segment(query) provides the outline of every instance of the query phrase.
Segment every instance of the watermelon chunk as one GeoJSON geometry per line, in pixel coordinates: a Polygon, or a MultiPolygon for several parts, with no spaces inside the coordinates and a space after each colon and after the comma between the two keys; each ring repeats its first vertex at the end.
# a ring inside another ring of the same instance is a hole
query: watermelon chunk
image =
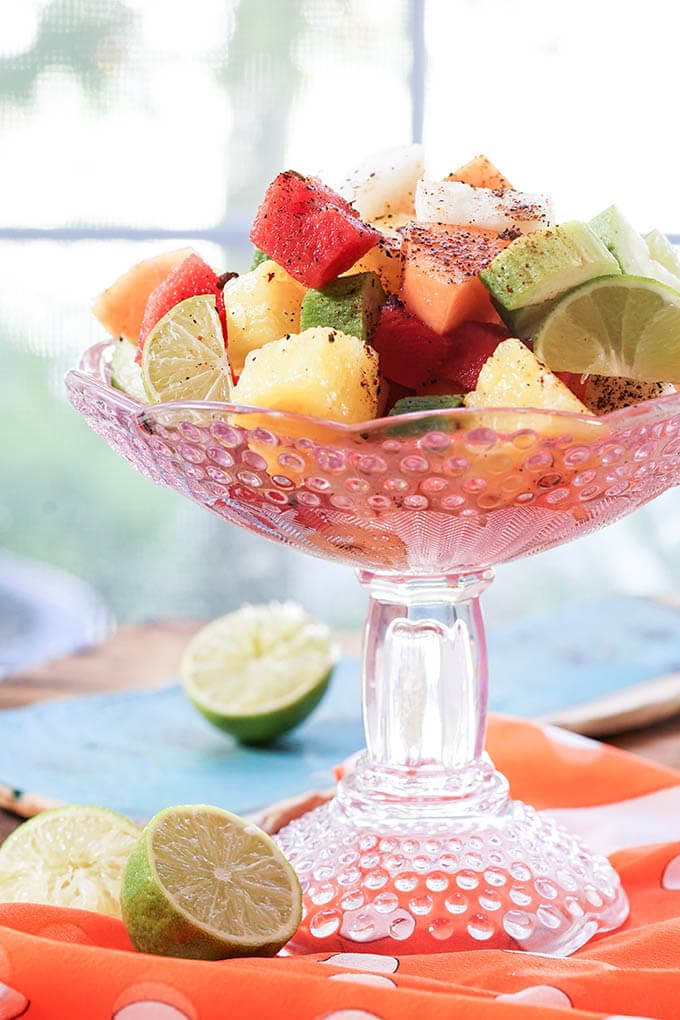
{"type": "Polygon", "coordinates": [[[449,350],[438,366],[435,372],[437,383],[453,384],[457,391],[467,392],[475,389],[480,371],[486,361],[494,352],[497,346],[510,335],[505,327],[491,323],[469,321],[463,323],[451,334],[449,350]]]}
{"type": "Polygon", "coordinates": [[[585,403],[585,395],[588,384],[589,376],[578,373],[560,372],[553,373],[565,384],[578,399],[585,403]]]}
{"type": "Polygon", "coordinates": [[[149,295],[139,332],[139,356],[148,334],[160,319],[174,306],[190,297],[206,294],[215,294],[217,309],[226,339],[226,322],[223,296],[216,273],[212,269],[199,255],[192,254],[173,269],[165,279],[149,295]]]}
{"type": "Polygon", "coordinates": [[[250,234],[251,241],[297,280],[309,288],[320,289],[343,273],[381,240],[380,232],[362,222],[355,210],[341,197],[317,179],[304,177],[292,170],[278,175],[270,185],[258,210],[250,234]]]}
{"type": "Polygon", "coordinates": [[[436,332],[408,311],[400,300],[391,295],[383,307],[380,319],[370,342],[379,355],[381,373],[389,380],[410,388],[416,388],[430,378],[451,347],[451,339],[436,332]]]}

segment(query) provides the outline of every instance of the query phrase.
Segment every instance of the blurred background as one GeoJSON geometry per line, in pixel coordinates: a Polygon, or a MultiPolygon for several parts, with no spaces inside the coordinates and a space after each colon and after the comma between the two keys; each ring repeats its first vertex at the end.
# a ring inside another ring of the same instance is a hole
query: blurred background
{"type": "MultiPolygon", "coordinates": [[[[249,600],[291,596],[338,626],[359,626],[363,599],[349,570],[304,557],[237,530],[138,475],[91,432],[66,402],[62,375],[102,333],[89,311],[94,296],[131,264],[164,249],[190,244],[219,271],[248,268],[248,225],[268,181],[284,166],[320,174],[331,182],[374,149],[423,139],[430,173],[440,176],[484,151],[519,189],[551,192],[560,218],[588,218],[615,201],[641,231],[657,226],[680,239],[679,134],[669,121],[667,98],[677,92],[677,38],[658,29],[668,16],[668,0],[647,0],[644,10],[617,0],[572,0],[568,7],[532,0],[195,0],[189,5],[150,0],[0,0],[0,417],[3,433],[0,487],[0,673],[96,636],[113,623],[170,615],[213,616],[249,600]]],[[[680,583],[680,493],[672,492],[618,525],[559,550],[502,568],[485,602],[492,623],[609,592],[676,593],[680,583]]]]}

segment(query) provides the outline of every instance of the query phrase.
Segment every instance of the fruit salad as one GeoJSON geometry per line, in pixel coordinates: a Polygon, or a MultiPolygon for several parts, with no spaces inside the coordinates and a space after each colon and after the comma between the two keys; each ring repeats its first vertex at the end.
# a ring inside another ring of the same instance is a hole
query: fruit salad
{"type": "Polygon", "coordinates": [[[272,409],[348,424],[405,413],[446,408],[533,408],[596,416],[672,392],[680,381],[680,259],[666,236],[656,229],[642,236],[614,205],[589,220],[556,223],[550,196],[516,190],[486,156],[478,156],[439,181],[426,177],[421,146],[413,145],[378,154],[350,174],[334,190],[320,180],[288,169],[269,185],[249,233],[255,248],[250,269],[220,273],[189,248],[165,253],[134,266],[98,298],[93,312],[115,341],[110,381],[140,402],[211,400],[272,409]]]}

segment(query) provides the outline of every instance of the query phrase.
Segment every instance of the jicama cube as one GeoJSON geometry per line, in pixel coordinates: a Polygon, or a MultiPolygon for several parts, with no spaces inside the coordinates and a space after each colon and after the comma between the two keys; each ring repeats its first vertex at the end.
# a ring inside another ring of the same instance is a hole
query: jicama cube
{"type": "Polygon", "coordinates": [[[422,178],[424,172],[423,151],[421,144],[415,144],[386,150],[376,153],[348,175],[339,190],[341,195],[352,204],[362,218],[369,222],[392,213],[406,213],[412,216],[414,212],[414,201],[416,182],[422,178]]]}
{"type": "Polygon", "coordinates": [[[521,192],[509,189],[503,191],[477,187],[455,181],[422,181],[417,184],[415,206],[418,221],[463,225],[467,224],[500,232],[509,231],[516,235],[528,233],[551,226],[554,221],[552,203],[548,196],[521,192]]]}

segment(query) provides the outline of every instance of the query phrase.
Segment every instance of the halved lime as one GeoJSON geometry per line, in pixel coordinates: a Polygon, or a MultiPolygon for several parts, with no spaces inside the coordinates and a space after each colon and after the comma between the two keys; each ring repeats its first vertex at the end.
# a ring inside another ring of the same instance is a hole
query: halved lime
{"type": "Polygon", "coordinates": [[[142,356],[142,378],[148,401],[155,402],[178,400],[203,400],[228,401],[231,393],[232,379],[222,331],[213,295],[199,295],[187,299],[170,309],[151,330],[145,341],[142,356]]]}
{"type": "Polygon", "coordinates": [[[272,956],[295,934],[302,915],[300,886],[294,870],[271,839],[257,827],[222,809],[199,804],[166,808],[150,821],[129,859],[124,875],[121,899],[123,918],[131,941],[139,951],[169,956],[214,960],[247,955],[272,956]]]}
{"type": "Polygon", "coordinates": [[[534,346],[536,356],[553,370],[624,377],[645,382],[680,382],[680,292],[648,278],[622,275],[593,280],[567,294],[554,308],[536,332],[534,346]]]}
{"type": "Polygon", "coordinates": [[[89,910],[120,917],[119,895],[123,871],[130,853],[139,839],[140,830],[133,822],[119,814],[102,808],[70,805],[45,811],[19,826],[0,847],[0,901],[41,903],[89,910]]]}
{"type": "Polygon", "coordinates": [[[198,709],[215,725],[245,743],[263,743],[290,729],[303,721],[318,704],[326,691],[337,655],[329,631],[325,625],[309,617],[300,606],[290,602],[246,606],[207,625],[192,639],[181,661],[180,672],[186,693],[198,709]]]}
{"type": "Polygon", "coordinates": [[[140,402],[146,403],[148,398],[143,384],[141,367],[136,361],[137,346],[122,337],[117,339],[114,345],[111,362],[111,382],[114,387],[121,390],[140,402]]]}

